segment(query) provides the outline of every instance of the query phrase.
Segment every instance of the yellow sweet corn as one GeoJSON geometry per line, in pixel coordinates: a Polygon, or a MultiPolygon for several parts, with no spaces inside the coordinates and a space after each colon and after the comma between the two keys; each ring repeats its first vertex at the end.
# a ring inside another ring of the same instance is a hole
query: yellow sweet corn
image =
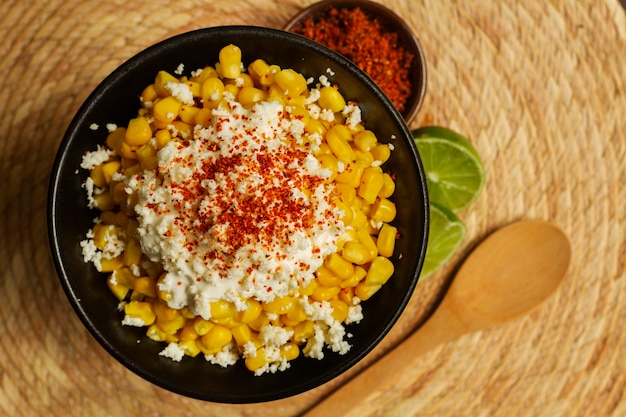
{"type": "Polygon", "coordinates": [[[318,102],[321,107],[325,109],[328,109],[336,113],[340,112],[344,109],[346,104],[345,100],[339,91],[333,87],[329,86],[325,86],[320,89],[320,96],[318,102]]]}
{"type": "Polygon", "coordinates": [[[231,44],[222,48],[219,53],[219,62],[222,76],[226,78],[234,79],[238,77],[241,73],[241,62],[242,54],[240,48],[235,45],[231,44]]]}
{"type": "Polygon", "coordinates": [[[138,319],[142,321],[144,326],[149,326],[154,323],[156,319],[156,315],[150,302],[144,302],[132,301],[124,304],[124,311],[127,316],[134,319],[138,319]]]}
{"type": "Polygon", "coordinates": [[[381,285],[385,284],[392,275],[394,271],[394,267],[392,262],[387,258],[379,256],[372,261],[365,280],[365,284],[370,286],[374,286],[381,285]]]}
{"type": "Polygon", "coordinates": [[[379,167],[369,167],[364,169],[357,193],[366,203],[371,204],[375,202],[384,182],[382,171],[379,167]]]}
{"type": "Polygon", "coordinates": [[[301,74],[297,72],[292,69],[284,69],[275,74],[274,79],[275,83],[283,90],[285,95],[292,97],[298,96],[307,90],[307,85],[306,80],[301,74]]]}
{"type": "Polygon", "coordinates": [[[152,130],[148,121],[145,117],[137,117],[129,121],[125,134],[125,142],[130,146],[140,146],[148,142],[152,137],[152,130]]]}
{"type": "Polygon", "coordinates": [[[376,242],[378,251],[380,255],[388,258],[392,256],[394,251],[397,232],[397,228],[393,226],[388,224],[384,224],[381,228],[376,242]]]}
{"type": "Polygon", "coordinates": [[[232,333],[230,329],[226,327],[219,325],[215,325],[205,334],[201,337],[202,343],[209,355],[210,354],[214,354],[218,352],[227,344],[232,340],[232,333]]]}
{"type": "Polygon", "coordinates": [[[170,96],[161,99],[155,102],[153,108],[153,114],[155,119],[161,122],[166,123],[171,123],[178,117],[179,113],[182,103],[175,98],[170,96]]]}
{"type": "Polygon", "coordinates": [[[325,266],[340,279],[346,279],[350,277],[354,272],[354,265],[344,259],[337,253],[334,253],[327,257],[324,263],[325,266]]]}

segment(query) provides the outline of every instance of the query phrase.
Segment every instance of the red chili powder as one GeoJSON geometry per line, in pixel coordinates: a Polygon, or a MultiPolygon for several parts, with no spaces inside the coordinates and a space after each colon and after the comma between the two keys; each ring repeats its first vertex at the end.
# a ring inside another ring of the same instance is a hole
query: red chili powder
{"type": "Polygon", "coordinates": [[[370,76],[387,95],[400,112],[404,111],[406,101],[411,92],[412,84],[409,76],[414,56],[399,43],[397,33],[384,27],[379,20],[368,15],[358,7],[354,8],[330,8],[326,14],[317,19],[309,18],[304,21],[302,26],[294,28],[293,32],[307,37],[327,46],[343,55],[352,61],[370,76]]]}

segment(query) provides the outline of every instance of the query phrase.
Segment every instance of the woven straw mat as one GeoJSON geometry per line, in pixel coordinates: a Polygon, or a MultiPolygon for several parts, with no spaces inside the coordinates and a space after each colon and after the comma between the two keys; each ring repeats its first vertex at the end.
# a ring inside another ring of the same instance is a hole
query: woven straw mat
{"type": "Polygon", "coordinates": [[[407,370],[396,390],[368,409],[363,416],[626,416],[626,336],[621,327],[626,320],[625,226],[626,119],[626,15],[617,0],[482,1],[389,0],[384,3],[406,19],[423,43],[428,65],[428,92],[422,109],[411,127],[432,124],[448,126],[471,138],[486,167],[487,184],[478,201],[462,215],[469,234],[456,256],[432,278],[420,284],[399,322],[383,342],[365,361],[343,376],[315,390],[285,400],[249,405],[212,404],[179,396],[144,381],[111,358],[81,324],[62,291],[49,254],[45,210],[49,174],[57,147],[69,122],[90,91],[114,68],[142,49],[164,38],[194,29],[225,24],[248,24],[279,28],[311,0],[237,0],[112,0],[105,2],[74,0],[5,0],[0,3],[0,146],[0,416],[204,416],[208,417],[297,416],[393,346],[430,315],[454,267],[485,235],[510,222],[522,219],[547,219],[564,229],[572,240],[572,261],[563,287],[536,311],[509,324],[465,336],[431,350],[416,368],[407,370]]]}

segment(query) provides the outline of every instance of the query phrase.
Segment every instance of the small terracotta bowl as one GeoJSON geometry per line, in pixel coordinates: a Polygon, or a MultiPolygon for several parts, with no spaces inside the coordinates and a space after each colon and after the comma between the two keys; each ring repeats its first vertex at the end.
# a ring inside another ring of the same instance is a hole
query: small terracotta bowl
{"type": "MultiPolygon", "coordinates": [[[[412,92],[405,102],[405,107],[401,114],[408,125],[415,118],[422,104],[426,90],[427,73],[425,57],[420,43],[415,34],[405,21],[392,10],[381,4],[368,0],[322,0],[303,9],[290,20],[285,27],[286,31],[294,32],[297,28],[302,26],[307,19],[315,21],[326,14],[331,8],[340,9],[346,9],[360,8],[365,14],[378,20],[384,27],[396,32],[398,36],[398,42],[406,48],[414,57],[409,76],[412,84],[412,92]]],[[[368,36],[364,32],[362,36],[368,36]]]]}

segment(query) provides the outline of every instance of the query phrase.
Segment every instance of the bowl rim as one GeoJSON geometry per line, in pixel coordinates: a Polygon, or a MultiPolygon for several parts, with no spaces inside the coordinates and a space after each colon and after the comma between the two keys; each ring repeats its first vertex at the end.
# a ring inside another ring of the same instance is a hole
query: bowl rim
{"type": "Polygon", "coordinates": [[[415,119],[421,108],[424,101],[427,89],[428,79],[426,59],[425,53],[422,45],[417,35],[403,18],[398,15],[395,11],[381,3],[371,0],[321,0],[303,8],[290,19],[283,28],[287,31],[291,31],[309,17],[318,17],[327,11],[331,8],[360,8],[366,12],[374,14],[387,22],[394,22],[398,25],[393,28],[404,41],[408,43],[408,49],[415,54],[412,70],[415,74],[414,81],[419,82],[418,91],[408,107],[401,113],[408,125],[415,119]]]}
{"type": "Polygon", "coordinates": [[[228,403],[249,403],[276,400],[293,396],[317,387],[335,378],[361,361],[383,338],[392,328],[406,307],[418,281],[426,250],[429,222],[427,189],[424,170],[415,144],[409,141],[408,145],[416,164],[424,203],[423,235],[421,237],[421,250],[416,259],[416,269],[413,273],[407,293],[399,297],[398,305],[389,321],[368,347],[332,371],[306,383],[295,383],[290,388],[270,394],[264,393],[243,398],[224,394],[218,395],[175,386],[131,360],[100,332],[85,309],[77,293],[67,272],[63,254],[59,245],[59,237],[62,232],[57,225],[58,191],[61,186],[61,169],[67,161],[69,146],[79,135],[77,129],[91,123],[86,117],[94,105],[94,101],[105,95],[110,88],[141,62],[160,52],[164,48],[168,50],[179,42],[194,42],[221,32],[233,35],[244,33],[281,39],[286,36],[293,42],[308,49],[313,49],[336,64],[348,67],[353,75],[370,88],[376,91],[378,97],[391,112],[391,116],[405,135],[410,135],[410,131],[401,115],[370,78],[350,61],[336,52],[305,37],[282,30],[257,26],[227,25],[193,30],[169,37],[147,47],[122,63],[100,82],[87,97],[74,115],[59,145],[51,171],[48,191],[47,212],[48,237],[54,265],[63,289],[73,309],[89,332],[109,354],[125,367],[150,383],[176,393],[200,400],[228,403]]]}

